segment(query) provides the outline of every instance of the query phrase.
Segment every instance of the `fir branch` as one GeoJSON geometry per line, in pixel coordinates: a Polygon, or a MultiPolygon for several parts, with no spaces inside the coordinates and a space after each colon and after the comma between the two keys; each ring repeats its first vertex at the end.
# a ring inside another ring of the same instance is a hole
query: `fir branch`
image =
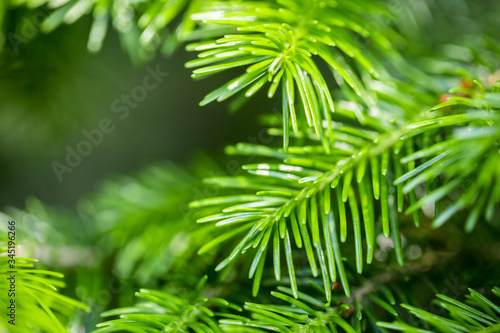
{"type": "Polygon", "coordinates": [[[210,299],[199,296],[207,279],[206,275],[198,283],[192,292],[181,297],[155,290],[142,289],[135,295],[143,302],[131,307],[114,309],[101,314],[102,317],[110,317],[119,316],[119,318],[110,320],[97,325],[99,328],[93,333],[112,332],[121,331],[139,333],[164,332],[185,332],[190,331],[199,333],[206,332],[221,332],[214,319],[215,315],[224,317],[223,312],[213,312],[214,307],[221,311],[225,311],[225,309],[232,309],[238,311],[242,311],[239,307],[224,300],[219,298],[214,298],[210,299]]]}
{"type": "MultiPolygon", "coordinates": [[[[466,296],[466,302],[461,302],[444,295],[438,294],[435,303],[449,313],[446,317],[437,315],[406,304],[400,305],[404,308],[411,314],[417,317],[423,322],[432,326],[432,331],[424,329],[420,329],[407,324],[401,320],[390,323],[386,322],[380,322],[376,324],[381,327],[404,332],[417,332],[456,333],[467,333],[472,332],[491,333],[500,331],[500,302],[495,303],[469,287],[470,294],[466,296]]],[[[492,293],[500,299],[500,287],[494,287],[492,293]]]]}
{"type": "MultiPolygon", "coordinates": [[[[72,317],[77,309],[89,311],[88,307],[80,302],[58,293],[58,288],[65,288],[65,284],[61,279],[65,276],[57,272],[33,268],[37,259],[15,256],[15,273],[7,274],[12,270],[10,258],[7,253],[7,248],[2,247],[0,258],[0,271],[8,276],[0,278],[0,288],[2,292],[0,296],[0,304],[5,311],[11,304],[11,300],[15,300],[15,319],[3,314],[0,323],[0,330],[9,332],[9,328],[15,328],[17,332],[23,333],[34,332],[69,332],[67,325],[68,319],[72,317]],[[14,319],[15,327],[6,321],[14,319]],[[11,275],[15,275],[15,280],[8,279],[11,275]],[[7,290],[15,290],[8,294],[7,290]],[[12,282],[16,287],[11,287],[12,282]]],[[[14,253],[9,249],[10,254],[14,253]]]]}
{"type": "MultiPolygon", "coordinates": [[[[283,163],[265,163],[243,166],[252,176],[213,178],[206,181],[224,187],[250,191],[261,190],[254,195],[238,195],[200,200],[192,203],[192,207],[217,206],[223,208],[221,213],[203,218],[198,222],[214,222],[218,225],[234,228],[205,245],[199,252],[203,253],[222,242],[243,232],[244,236],[228,257],[217,266],[216,271],[226,267],[251,248],[257,248],[248,276],[254,279],[254,296],[258,292],[267,249],[272,248],[274,255],[275,279],[280,280],[280,250],[284,248],[290,282],[295,298],[298,294],[291,243],[292,236],[298,248],[305,248],[312,275],[316,277],[321,271],[327,302],[331,299],[329,285],[339,278],[346,294],[350,292],[339,244],[347,240],[347,226],[346,203],[348,203],[352,220],[357,274],[361,274],[363,269],[363,241],[366,242],[366,261],[369,265],[373,259],[377,226],[375,212],[380,211],[382,231],[385,237],[392,236],[399,264],[403,265],[403,256],[396,213],[404,211],[406,194],[410,203],[405,214],[411,214],[416,225],[420,223],[418,210],[429,204],[437,205],[453,190],[463,187],[462,197],[437,216],[432,225],[438,227],[459,209],[472,207],[466,230],[471,230],[480,214],[485,212],[488,219],[500,200],[498,181],[487,182],[482,179],[497,179],[498,166],[499,119],[497,105],[499,93],[485,94],[484,99],[455,99],[430,110],[435,111],[456,104],[486,108],[448,113],[432,112],[424,113],[415,120],[399,127],[377,126],[379,120],[367,117],[367,126],[353,126],[335,122],[331,124],[338,129],[331,138],[334,143],[330,155],[319,145],[291,147],[288,152],[261,146],[240,144],[229,150],[233,153],[265,156],[280,159],[283,163]],[[428,195],[420,197],[414,187],[425,182],[428,195]],[[476,133],[477,140],[473,137],[459,138],[463,131],[476,133]],[[486,197],[491,192],[487,205],[478,198],[486,197]],[[477,154],[470,154],[470,147],[475,147],[477,154]],[[443,134],[447,139],[437,143],[443,134]],[[451,146],[443,148],[443,142],[451,146]]],[[[355,120],[355,113],[345,111],[344,116],[355,120]]],[[[303,136],[314,138],[312,134],[303,136]]]]}
{"type": "MultiPolygon", "coordinates": [[[[245,73],[230,81],[207,95],[200,105],[204,105],[215,100],[222,101],[245,89],[245,96],[249,97],[253,95],[269,82],[268,97],[273,98],[281,82],[283,110],[284,148],[288,148],[289,126],[296,135],[299,130],[299,123],[304,117],[308,126],[314,128],[315,134],[323,143],[325,150],[331,149],[327,139],[331,134],[331,128],[322,126],[323,121],[330,123],[334,105],[331,95],[332,90],[317,65],[317,59],[323,60],[360,96],[367,105],[374,107],[374,103],[356,73],[356,68],[352,68],[345,59],[345,55],[352,58],[361,72],[365,72],[377,77],[383,68],[373,56],[357,42],[356,37],[369,38],[373,16],[385,14],[383,5],[378,2],[360,0],[344,2],[314,0],[306,4],[299,1],[278,1],[277,6],[271,2],[248,2],[228,7],[221,3],[215,3],[211,11],[209,6],[201,13],[192,17],[205,23],[235,26],[241,34],[230,34],[216,40],[187,45],[187,50],[200,51],[198,58],[187,63],[186,67],[202,67],[193,71],[192,78],[201,78],[230,69],[247,66],[245,73]],[[296,113],[300,103],[304,111],[303,117],[296,113]],[[368,17],[358,15],[361,10],[368,17]]],[[[389,48],[388,43],[382,36],[376,35],[372,42],[389,48]]]]}
{"type": "MultiPolygon", "coordinates": [[[[261,332],[270,331],[287,333],[292,332],[337,332],[337,328],[348,333],[355,333],[356,331],[347,320],[343,317],[343,313],[349,310],[349,306],[345,304],[331,307],[304,293],[300,293],[297,300],[289,296],[294,294],[290,289],[281,287],[278,292],[271,292],[272,296],[284,302],[288,305],[262,304],[247,302],[243,308],[251,313],[251,319],[243,317],[232,319],[233,318],[219,320],[221,328],[226,332],[261,332]]],[[[359,319],[362,313],[356,313],[359,319]]],[[[360,311],[359,304],[356,311],[360,311]]]]}

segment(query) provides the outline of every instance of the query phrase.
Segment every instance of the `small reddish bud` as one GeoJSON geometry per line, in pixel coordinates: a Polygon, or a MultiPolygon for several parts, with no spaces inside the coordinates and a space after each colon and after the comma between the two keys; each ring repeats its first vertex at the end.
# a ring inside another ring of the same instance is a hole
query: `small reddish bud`
{"type": "Polygon", "coordinates": [[[448,102],[448,98],[451,97],[455,96],[454,95],[448,94],[444,94],[440,96],[439,102],[442,103],[448,102]]]}
{"type": "Polygon", "coordinates": [[[332,288],[330,289],[334,290],[337,289],[341,289],[342,286],[341,285],[339,282],[336,282],[332,284],[332,288]]]}
{"type": "Polygon", "coordinates": [[[472,88],[472,82],[468,79],[464,79],[461,81],[461,85],[463,88],[470,89],[472,88]]]}

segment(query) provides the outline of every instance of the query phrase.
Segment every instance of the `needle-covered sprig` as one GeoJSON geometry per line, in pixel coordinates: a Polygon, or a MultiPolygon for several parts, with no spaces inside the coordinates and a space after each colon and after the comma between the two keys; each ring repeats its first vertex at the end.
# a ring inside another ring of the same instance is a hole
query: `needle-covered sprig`
{"type": "Polygon", "coordinates": [[[241,311],[241,308],[220,298],[211,298],[199,297],[207,280],[205,275],[191,291],[183,295],[174,295],[170,293],[154,290],[142,289],[135,295],[141,301],[135,306],[110,310],[100,314],[105,318],[118,316],[119,318],[109,320],[97,325],[98,329],[93,333],[116,332],[150,333],[157,332],[190,332],[203,333],[222,332],[216,322],[217,317],[225,317],[227,310],[241,311]]]}
{"type": "Polygon", "coordinates": [[[19,247],[14,248],[0,247],[0,270],[2,274],[0,281],[0,305],[3,311],[0,323],[0,332],[14,332],[11,328],[15,328],[15,332],[23,333],[41,332],[45,333],[56,332],[69,332],[68,322],[78,309],[88,311],[88,307],[82,303],[59,293],[58,290],[67,286],[62,279],[65,275],[52,271],[35,268],[36,259],[22,257],[18,255],[19,247]],[[14,301],[14,310],[10,312],[11,301],[14,301]],[[13,313],[12,317],[5,314],[13,313]],[[14,325],[8,321],[13,320],[14,325]]]}
{"type": "MultiPolygon", "coordinates": [[[[348,333],[365,332],[365,327],[375,327],[376,323],[375,312],[381,317],[398,318],[398,313],[395,309],[397,294],[384,285],[379,284],[375,287],[379,290],[370,290],[369,294],[365,295],[358,293],[357,298],[349,298],[337,299],[329,303],[323,303],[318,298],[306,293],[300,292],[297,299],[293,298],[293,291],[285,287],[278,287],[278,291],[271,292],[273,299],[272,304],[261,304],[250,302],[245,303],[244,307],[250,314],[250,318],[242,316],[219,320],[220,327],[226,332],[269,332],[269,331],[286,333],[299,332],[329,333],[344,332],[348,333]]],[[[321,289],[317,284],[311,283],[314,289],[321,289]]]]}
{"type": "Polygon", "coordinates": [[[409,324],[400,319],[391,323],[385,322],[377,322],[378,327],[404,332],[439,333],[491,333],[500,331],[500,287],[494,287],[492,293],[495,297],[489,299],[471,288],[468,289],[470,294],[466,295],[466,300],[462,302],[441,294],[436,295],[437,299],[433,302],[448,313],[446,316],[441,316],[407,304],[400,305],[428,326],[431,326],[427,329],[417,329],[415,324],[409,324]]]}
{"type": "MultiPolygon", "coordinates": [[[[229,148],[228,153],[262,157],[262,162],[243,166],[249,176],[208,178],[205,182],[225,188],[240,189],[236,194],[194,201],[190,206],[220,208],[220,213],[199,219],[201,223],[215,223],[226,230],[223,234],[207,243],[199,252],[203,253],[231,238],[241,237],[231,254],[216,267],[217,271],[230,266],[237,258],[254,253],[248,276],[254,279],[254,295],[258,292],[268,249],[272,250],[275,279],[281,280],[281,266],[287,266],[288,278],[294,296],[299,295],[294,260],[297,249],[305,249],[311,273],[315,277],[321,275],[325,288],[325,297],[330,300],[329,283],[339,280],[346,294],[350,294],[349,284],[342,257],[340,244],[346,241],[349,228],[354,236],[355,264],[357,274],[363,273],[364,257],[369,265],[373,261],[377,229],[381,229],[384,237],[392,237],[398,263],[402,265],[404,256],[398,222],[403,212],[411,215],[416,226],[420,225],[420,210],[432,221],[432,227],[439,227],[459,211],[469,209],[465,230],[471,231],[482,214],[490,221],[500,200],[499,167],[500,154],[498,148],[500,140],[499,92],[490,92],[476,98],[454,99],[420,114],[398,126],[382,125],[380,119],[366,117],[364,125],[359,124],[354,111],[339,110],[334,117],[331,153],[327,153],[311,131],[301,132],[302,145],[289,147],[288,152],[259,145],[241,144],[229,148]],[[436,210],[430,215],[426,209],[432,204],[436,210]],[[459,195],[458,199],[449,200],[450,194],[459,195]]],[[[273,128],[270,133],[282,134],[281,130],[273,128]]]]}
{"type": "Polygon", "coordinates": [[[223,319],[219,321],[221,327],[227,332],[265,332],[270,331],[287,333],[296,332],[337,332],[337,329],[341,329],[346,332],[351,333],[356,332],[350,323],[341,315],[349,309],[349,305],[329,306],[320,302],[315,298],[303,293],[300,294],[298,299],[291,297],[292,291],[286,288],[280,288],[280,292],[271,292],[272,296],[279,302],[284,302],[284,305],[268,304],[259,304],[247,302],[243,308],[251,313],[251,318],[244,318],[246,317],[223,319]]]}
{"type": "MultiPolygon", "coordinates": [[[[283,109],[284,148],[287,149],[290,128],[297,134],[302,120],[314,129],[315,134],[321,141],[325,150],[329,153],[331,128],[323,126],[323,122],[330,123],[334,105],[331,94],[332,88],[331,77],[327,78],[317,66],[320,58],[337,74],[370,106],[373,102],[355,71],[360,70],[374,76],[378,75],[377,68],[382,68],[371,54],[359,43],[358,39],[370,38],[370,15],[379,15],[383,11],[377,2],[367,1],[336,2],[315,0],[306,3],[293,1],[280,1],[276,4],[265,2],[247,2],[232,6],[229,10],[220,11],[221,4],[206,7],[205,12],[194,15],[194,19],[210,24],[235,26],[239,33],[226,35],[216,40],[202,42],[188,45],[186,49],[199,52],[198,59],[190,61],[185,65],[189,68],[201,67],[193,71],[192,78],[201,78],[230,69],[243,68],[245,72],[207,95],[199,104],[204,105],[213,101],[223,101],[243,90],[247,98],[266,86],[268,97],[272,98],[277,91],[282,93],[283,109]],[[356,69],[350,66],[344,56],[354,59],[356,69]]],[[[382,37],[378,36],[371,42],[386,45],[382,37]]]]}

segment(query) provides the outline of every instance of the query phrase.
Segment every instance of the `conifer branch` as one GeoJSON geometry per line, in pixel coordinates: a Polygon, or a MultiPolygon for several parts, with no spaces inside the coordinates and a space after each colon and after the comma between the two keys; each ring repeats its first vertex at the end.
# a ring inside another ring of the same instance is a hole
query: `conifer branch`
{"type": "MultiPolygon", "coordinates": [[[[240,34],[226,35],[219,39],[187,45],[187,49],[200,52],[197,59],[186,63],[186,67],[202,67],[193,71],[193,78],[198,79],[230,69],[248,66],[244,73],[210,93],[201,101],[200,106],[216,100],[223,101],[243,90],[246,98],[256,94],[265,84],[270,83],[267,95],[272,98],[281,86],[283,109],[284,149],[288,147],[289,127],[296,135],[299,130],[299,122],[305,121],[309,127],[314,128],[315,135],[320,138],[326,151],[330,149],[329,139],[332,130],[329,126],[323,127],[322,122],[331,123],[331,114],[335,109],[331,94],[333,90],[329,81],[318,67],[319,58],[326,63],[334,73],[339,75],[367,105],[374,106],[374,102],[366,90],[357,73],[359,71],[379,78],[385,72],[382,65],[357,39],[372,38],[372,22],[377,15],[388,15],[380,2],[359,0],[347,2],[325,1],[316,0],[305,3],[296,0],[288,1],[243,3],[228,8],[221,3],[214,3],[212,11],[210,5],[201,13],[194,15],[193,18],[207,24],[235,26],[240,34]],[[354,59],[356,68],[350,66],[344,56],[354,59]],[[300,109],[304,111],[303,115],[297,114],[300,109]],[[361,10],[365,15],[358,15],[361,10]]],[[[376,33],[371,43],[390,48],[390,43],[376,33]]]]}
{"type": "Polygon", "coordinates": [[[0,288],[2,292],[0,296],[0,304],[4,312],[14,315],[10,317],[3,314],[0,323],[0,329],[6,332],[13,327],[20,333],[43,332],[69,332],[67,322],[78,309],[89,312],[89,308],[85,304],[63,295],[58,292],[58,288],[63,288],[67,285],[61,279],[65,276],[57,272],[35,268],[34,264],[38,260],[31,258],[26,258],[15,255],[11,258],[12,248],[7,253],[7,247],[0,247],[0,271],[5,274],[0,281],[0,288]],[[12,307],[13,311],[9,312],[12,307]]]}
{"type": "MultiPolygon", "coordinates": [[[[262,146],[241,144],[228,150],[232,153],[278,158],[283,163],[263,163],[243,166],[251,176],[228,177],[207,179],[207,183],[248,191],[260,190],[254,195],[237,195],[199,200],[192,203],[191,207],[217,206],[222,208],[222,213],[201,218],[198,222],[216,222],[216,226],[225,226],[234,228],[205,245],[199,252],[204,253],[221,242],[242,233],[242,239],[227,258],[216,267],[217,271],[229,265],[251,248],[256,248],[249,275],[254,281],[254,296],[258,292],[266,251],[270,246],[275,254],[275,279],[280,280],[280,248],[284,249],[290,283],[295,297],[299,294],[294,269],[291,242],[292,236],[298,248],[305,248],[312,275],[316,277],[321,273],[327,301],[331,299],[329,287],[332,281],[340,280],[347,296],[351,294],[339,246],[347,239],[347,203],[349,207],[354,235],[355,256],[357,273],[363,272],[363,243],[366,243],[366,261],[369,265],[373,259],[376,233],[380,224],[385,237],[392,236],[398,262],[404,264],[397,219],[400,212],[411,213],[416,227],[420,222],[419,210],[431,203],[438,207],[452,191],[462,189],[461,198],[436,215],[432,225],[437,228],[459,210],[472,207],[465,229],[471,231],[482,212],[490,219],[494,208],[500,200],[499,182],[487,182],[483,179],[497,179],[498,144],[500,137],[500,120],[497,101],[499,93],[490,93],[479,99],[454,99],[429,110],[403,126],[375,130],[376,126],[353,127],[345,123],[331,123],[338,129],[332,138],[334,153],[326,153],[320,145],[292,147],[287,152],[262,146]],[[472,106],[481,109],[470,110],[456,109],[450,112],[439,112],[450,105],[472,106]],[[416,195],[415,187],[426,182],[427,196],[416,195]],[[471,143],[478,153],[472,154],[467,143],[471,143]],[[461,139],[465,131],[476,135],[461,139]],[[437,142],[443,135],[447,139],[437,142]],[[405,195],[409,203],[406,210],[405,195]],[[492,193],[485,204],[487,194],[492,193]]],[[[347,119],[355,119],[354,112],[343,112],[347,119]]],[[[367,117],[367,124],[377,124],[377,119],[367,117]]]]}

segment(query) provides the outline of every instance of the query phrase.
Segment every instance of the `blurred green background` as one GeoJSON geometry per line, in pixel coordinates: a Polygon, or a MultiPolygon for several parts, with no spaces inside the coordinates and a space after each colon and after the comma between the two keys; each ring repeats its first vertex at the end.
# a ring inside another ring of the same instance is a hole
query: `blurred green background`
{"type": "MultiPolygon", "coordinates": [[[[30,9],[20,6],[6,10],[4,20],[5,44],[0,55],[0,207],[12,206],[23,207],[26,197],[34,196],[49,204],[55,204],[71,207],[81,195],[94,189],[97,182],[113,174],[134,172],[153,161],[168,160],[185,163],[199,152],[211,155],[221,155],[224,145],[246,140],[258,131],[257,114],[280,110],[279,100],[270,100],[261,94],[247,102],[243,111],[229,115],[226,103],[213,103],[201,108],[198,104],[205,94],[235,75],[223,73],[207,80],[193,81],[190,77],[191,71],[184,68],[184,63],[196,56],[185,51],[181,45],[171,57],[158,56],[147,64],[132,64],[129,55],[122,48],[115,30],[109,29],[101,51],[91,55],[86,48],[92,19],[88,14],[71,25],[62,25],[50,34],[39,33],[36,22],[32,22],[41,9],[30,9]],[[62,183],[58,179],[51,165],[55,161],[63,163],[67,155],[66,146],[74,148],[84,138],[82,131],[95,129],[103,118],[110,118],[116,126],[113,132],[105,135],[102,143],[93,150],[72,173],[64,173],[62,183]],[[121,121],[112,110],[112,102],[140,84],[147,73],[146,65],[158,66],[170,75],[121,121]],[[20,29],[33,37],[29,40],[14,38],[9,34],[20,29]]],[[[389,1],[395,14],[394,26],[404,38],[397,38],[393,41],[402,51],[402,55],[424,69],[436,67],[436,63],[426,62],[426,57],[437,53],[451,61],[467,62],[470,51],[453,47],[457,45],[465,46],[485,43],[476,39],[479,35],[494,37],[498,35],[500,2],[489,0],[473,1],[459,0],[429,1],[389,1]]]]}
{"type": "MultiPolygon", "coordinates": [[[[198,183],[169,167],[153,169],[157,161],[171,161],[188,168],[195,177],[210,176],[212,170],[225,169],[223,160],[223,147],[240,142],[258,143],[256,136],[260,129],[257,114],[281,113],[280,98],[270,100],[262,93],[248,100],[236,114],[229,111],[229,103],[212,103],[201,108],[198,104],[206,94],[234,77],[242,68],[224,72],[205,80],[193,81],[183,64],[197,55],[180,47],[170,56],[159,55],[144,64],[135,63],[121,45],[117,33],[109,29],[101,51],[95,55],[88,52],[87,44],[92,18],[88,15],[70,25],[64,25],[49,34],[39,33],[36,28],[30,41],[9,40],[9,33],[23,26],[30,27],[24,20],[37,12],[21,7],[8,10],[3,22],[6,39],[0,57],[0,210],[11,205],[23,210],[27,198],[34,197],[47,205],[68,208],[60,211],[46,211],[35,201],[30,201],[29,209],[41,214],[35,218],[26,218],[23,227],[32,228],[30,237],[20,236],[29,245],[40,246],[33,249],[42,263],[66,272],[67,295],[97,303],[87,324],[89,330],[99,321],[98,313],[104,309],[133,302],[133,293],[138,287],[162,285],[172,262],[163,266],[157,263],[177,250],[178,244],[190,247],[181,261],[187,269],[200,269],[193,274],[178,273],[178,280],[184,282],[186,275],[196,280],[200,272],[213,272],[211,259],[195,257],[204,264],[192,265],[195,252],[203,241],[211,237],[208,232],[190,236],[194,223],[188,223],[177,208],[195,198],[192,190],[198,183]],[[64,173],[60,182],[53,168],[53,162],[66,163],[67,147],[74,149],[86,138],[82,132],[97,129],[102,120],[110,118],[115,129],[104,137],[71,173],[64,173]],[[136,106],[124,120],[114,111],[113,103],[143,84],[144,78],[149,74],[148,65],[169,75],[136,106]],[[108,281],[116,279],[113,268],[117,268],[125,290],[101,301],[98,292],[108,289],[108,281]],[[120,179],[102,190],[99,183],[118,174],[130,175],[135,178],[120,179]],[[60,243],[68,252],[69,262],[59,261],[60,243]],[[87,207],[75,214],[76,203],[87,207]],[[137,172],[153,164],[153,168],[145,171],[137,177],[137,172]],[[137,284],[127,283],[131,276],[136,279],[137,284]],[[95,197],[87,201],[86,195],[93,192],[95,197]],[[164,229],[165,220],[173,227],[164,229]],[[148,218],[148,224],[149,230],[142,228],[148,218]],[[157,211],[149,211],[149,202],[157,211]],[[157,188],[153,182],[163,180],[157,188]],[[158,251],[151,256],[151,247],[158,251]],[[133,269],[144,264],[147,268],[133,269]]],[[[486,0],[391,0],[395,20],[384,27],[398,32],[388,37],[408,63],[423,71],[436,82],[436,104],[440,94],[460,83],[461,78],[456,73],[456,67],[486,69],[488,63],[498,64],[498,59],[482,59],[483,55],[500,54],[498,41],[500,1],[486,0]]],[[[251,289],[227,283],[224,287],[227,294],[237,298],[251,289]]],[[[279,147],[282,141],[278,138],[265,144],[279,147]]],[[[175,277],[168,276],[170,286],[175,277]]]]}
{"type": "Polygon", "coordinates": [[[20,45],[18,52],[14,52],[8,42],[2,56],[0,75],[0,185],[0,202],[2,207],[9,206],[23,207],[26,197],[34,196],[48,204],[72,206],[79,197],[95,188],[97,182],[114,174],[132,173],[158,159],[186,163],[199,152],[209,155],[221,155],[224,145],[245,140],[257,133],[256,113],[271,111],[275,102],[252,100],[245,107],[249,112],[228,113],[227,104],[214,103],[202,108],[197,104],[211,88],[226,81],[230,76],[222,75],[211,80],[209,88],[205,81],[194,82],[190,77],[190,70],[184,68],[184,63],[195,56],[181,48],[171,57],[158,57],[146,65],[138,66],[132,64],[127,54],[122,50],[116,35],[110,30],[103,48],[97,55],[89,54],[86,45],[91,21],[83,19],[70,26],[64,26],[49,35],[39,35],[27,44],[20,45]],[[55,161],[65,164],[68,146],[74,149],[80,141],[86,139],[82,132],[96,129],[103,118],[111,119],[115,127],[113,133],[105,134],[101,144],[94,146],[91,153],[70,173],[64,173],[60,183],[51,164],[55,161]],[[154,89],[148,92],[146,98],[133,108],[125,119],[121,120],[122,113],[113,112],[112,103],[137,86],[142,86],[144,77],[148,74],[147,66],[169,73],[168,77],[154,89]]]}

